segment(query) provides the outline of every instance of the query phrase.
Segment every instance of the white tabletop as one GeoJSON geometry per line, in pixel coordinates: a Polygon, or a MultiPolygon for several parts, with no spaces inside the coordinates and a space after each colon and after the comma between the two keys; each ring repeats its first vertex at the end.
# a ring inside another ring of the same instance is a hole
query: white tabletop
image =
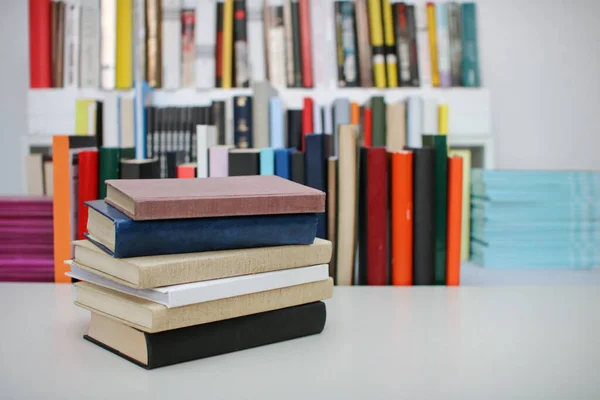
{"type": "Polygon", "coordinates": [[[600,290],[596,287],[508,287],[336,288],[333,299],[327,302],[328,320],[323,334],[273,345],[147,371],[82,339],[90,314],[73,306],[71,285],[33,284],[0,284],[0,399],[68,398],[129,399],[135,398],[256,399],[435,399],[496,398],[585,399],[600,398],[600,290]]]}

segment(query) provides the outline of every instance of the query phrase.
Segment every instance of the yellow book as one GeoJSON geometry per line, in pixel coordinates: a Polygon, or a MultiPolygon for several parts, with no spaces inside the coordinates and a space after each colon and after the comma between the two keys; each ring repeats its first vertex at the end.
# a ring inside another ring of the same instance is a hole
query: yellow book
{"type": "Polygon", "coordinates": [[[95,135],[96,115],[96,100],[92,99],[77,99],[75,106],[75,135],[95,135]]]}
{"type": "Polygon", "coordinates": [[[447,135],[449,132],[449,107],[447,104],[443,104],[438,106],[438,130],[439,134],[443,135],[447,135]]]}
{"type": "Polygon", "coordinates": [[[223,10],[223,32],[222,55],[222,88],[228,89],[233,87],[232,83],[233,63],[233,0],[225,0],[223,10]]]}
{"type": "Polygon", "coordinates": [[[368,7],[370,33],[373,61],[373,70],[375,87],[380,88],[386,88],[386,66],[384,42],[382,18],[381,0],[369,0],[368,7]]]}
{"type": "Polygon", "coordinates": [[[427,3],[427,19],[430,54],[432,81],[434,87],[440,87],[440,77],[438,63],[438,61],[436,31],[435,7],[435,3],[427,3]]]}
{"type": "Polygon", "coordinates": [[[132,88],[133,72],[133,0],[117,0],[116,37],[116,83],[115,87],[118,89],[128,89],[132,88]]]}
{"type": "Polygon", "coordinates": [[[462,216],[461,239],[461,262],[470,259],[470,212],[471,208],[470,187],[470,174],[472,161],[471,160],[471,150],[465,149],[458,149],[456,150],[450,150],[449,156],[458,156],[463,158],[463,193],[462,216]]]}
{"type": "Polygon", "coordinates": [[[398,87],[398,81],[397,58],[395,54],[395,40],[392,7],[389,0],[383,0],[382,3],[383,21],[386,59],[387,79],[387,87],[398,87]]]}

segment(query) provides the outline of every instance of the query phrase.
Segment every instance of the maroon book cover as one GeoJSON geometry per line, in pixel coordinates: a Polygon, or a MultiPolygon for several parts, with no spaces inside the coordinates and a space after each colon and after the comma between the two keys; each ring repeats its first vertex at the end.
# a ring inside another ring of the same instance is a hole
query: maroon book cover
{"type": "Polygon", "coordinates": [[[387,285],[388,243],[387,239],[388,231],[388,182],[387,153],[384,147],[368,148],[367,159],[367,199],[366,203],[367,209],[367,285],[387,285]]]}

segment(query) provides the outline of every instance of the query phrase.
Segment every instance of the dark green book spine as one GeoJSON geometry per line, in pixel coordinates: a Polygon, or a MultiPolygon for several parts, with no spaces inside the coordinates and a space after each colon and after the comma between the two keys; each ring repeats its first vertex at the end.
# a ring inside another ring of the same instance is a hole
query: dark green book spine
{"type": "Polygon", "coordinates": [[[98,181],[99,185],[98,192],[100,200],[106,198],[106,186],[105,181],[111,179],[120,179],[120,159],[132,159],[135,155],[135,148],[127,148],[123,149],[119,148],[109,148],[101,147],[99,151],[99,179],[98,181]]]}
{"type": "Polygon", "coordinates": [[[293,87],[302,87],[302,65],[300,36],[299,9],[299,5],[297,0],[291,2],[292,37],[293,57],[293,62],[294,80],[293,87]]]}
{"type": "Polygon", "coordinates": [[[434,209],[435,243],[434,276],[434,284],[439,285],[446,285],[446,279],[447,234],[447,162],[448,156],[447,135],[423,135],[423,146],[435,149],[435,196],[434,209]]]}
{"type": "Polygon", "coordinates": [[[371,99],[372,117],[372,147],[382,146],[386,146],[386,106],[385,101],[383,96],[376,96],[371,99]]]}

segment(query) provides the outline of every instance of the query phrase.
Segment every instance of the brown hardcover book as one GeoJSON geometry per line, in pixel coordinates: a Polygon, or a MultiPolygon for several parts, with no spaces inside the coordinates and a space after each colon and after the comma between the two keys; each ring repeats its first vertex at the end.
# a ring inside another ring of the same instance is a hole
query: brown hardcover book
{"type": "Polygon", "coordinates": [[[146,76],[150,87],[158,88],[162,86],[162,71],[161,48],[161,22],[162,18],[161,5],[161,0],[146,0],[146,76]]]}
{"type": "Polygon", "coordinates": [[[56,57],[54,67],[54,77],[55,87],[60,88],[64,87],[63,86],[64,52],[65,32],[65,3],[61,1],[56,3],[57,8],[56,19],[56,42],[55,40],[56,48],[56,57]]]}
{"type": "Polygon", "coordinates": [[[332,255],[329,268],[330,277],[335,278],[336,274],[336,240],[337,218],[337,176],[338,158],[333,156],[328,158],[328,181],[327,204],[327,219],[328,217],[327,226],[328,230],[327,235],[328,240],[332,243],[332,255]]]}
{"type": "Polygon", "coordinates": [[[50,10],[51,16],[51,29],[50,33],[51,51],[51,87],[56,88],[57,86],[57,59],[58,43],[57,36],[58,32],[57,28],[58,22],[58,12],[59,4],[56,2],[51,2],[51,6],[50,10]]]}
{"type": "Polygon", "coordinates": [[[330,279],[321,281],[211,301],[172,308],[168,308],[164,305],[115,291],[85,282],[76,283],[76,305],[148,333],[153,333],[228,319],[300,305],[331,298],[333,293],[333,281],[330,279]]]}
{"type": "Polygon", "coordinates": [[[138,289],[153,288],[192,282],[196,282],[289,269],[328,263],[331,259],[333,245],[329,241],[316,238],[312,245],[294,245],[218,251],[208,251],[195,253],[173,254],[144,257],[114,258],[87,240],[74,241],[74,262],[78,267],[126,286],[138,289]]]}
{"type": "Polygon", "coordinates": [[[403,151],[406,145],[406,103],[399,103],[397,104],[388,104],[386,107],[386,147],[389,152],[398,152],[403,151]]]}
{"type": "Polygon", "coordinates": [[[370,34],[368,9],[367,4],[367,0],[357,0],[355,8],[356,30],[359,64],[360,86],[365,87],[373,87],[372,55],[371,51],[370,34]]]}
{"type": "Polygon", "coordinates": [[[138,180],[108,180],[106,201],[134,220],[147,220],[252,215],[286,214],[299,213],[319,213],[325,211],[325,194],[321,191],[275,176],[256,176],[195,179],[160,179],[138,180]]]}

